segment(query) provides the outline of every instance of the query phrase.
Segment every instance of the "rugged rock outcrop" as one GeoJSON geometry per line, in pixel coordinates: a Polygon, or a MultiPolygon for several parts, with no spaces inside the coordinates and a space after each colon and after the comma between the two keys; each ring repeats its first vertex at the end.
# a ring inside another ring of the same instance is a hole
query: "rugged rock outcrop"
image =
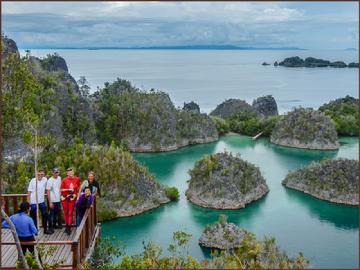
{"type": "Polygon", "coordinates": [[[251,105],[249,105],[246,101],[238,99],[228,99],[222,103],[217,106],[210,114],[211,116],[215,116],[220,117],[224,119],[231,117],[233,114],[241,112],[255,112],[251,105]]]}
{"type": "Polygon", "coordinates": [[[227,222],[224,220],[217,222],[213,224],[206,225],[206,226],[199,240],[199,244],[205,247],[212,248],[227,250],[236,248],[241,246],[241,244],[247,232],[246,230],[239,228],[236,224],[227,222]]]}
{"type": "Polygon", "coordinates": [[[259,170],[255,165],[243,160],[239,156],[235,156],[226,152],[224,153],[218,153],[210,156],[206,155],[201,159],[196,162],[194,168],[189,171],[191,178],[189,181],[189,187],[186,193],[187,198],[193,203],[206,208],[225,209],[237,209],[245,207],[245,205],[260,198],[266,194],[269,190],[264,179],[259,170]]]}
{"type": "MultiPolygon", "coordinates": [[[[327,67],[344,68],[348,66],[344,63],[345,62],[339,61],[331,62],[327,60],[319,59],[313,57],[309,57],[305,58],[305,60],[297,56],[293,57],[289,57],[280,62],[276,62],[275,61],[274,66],[280,65],[278,66],[291,67],[307,67],[311,68],[318,67],[327,67]]],[[[358,64],[354,63],[350,63],[348,67],[358,67],[358,64]]]]}
{"type": "Polygon", "coordinates": [[[266,66],[271,65],[269,63],[265,62],[262,63],[263,66],[266,66]]]}
{"type": "Polygon", "coordinates": [[[1,40],[1,56],[2,60],[8,57],[12,54],[15,54],[17,58],[21,57],[16,44],[15,41],[2,35],[1,40]]]}
{"type": "Polygon", "coordinates": [[[359,205],[359,178],[358,174],[359,170],[359,164],[357,160],[341,159],[329,159],[311,163],[309,166],[289,173],[283,181],[282,183],[287,187],[298,190],[311,195],[317,198],[328,201],[338,203],[352,205],[359,205]]]}
{"type": "Polygon", "coordinates": [[[120,142],[126,142],[130,150],[136,152],[153,152],[174,150],[180,147],[192,144],[213,142],[218,139],[218,133],[215,125],[211,118],[206,114],[196,113],[176,109],[169,97],[167,93],[156,91],[145,92],[134,87],[127,81],[119,79],[113,83],[108,85],[99,92],[95,94],[95,101],[98,118],[96,119],[100,141],[107,143],[112,140],[120,142]]]}
{"type": "Polygon", "coordinates": [[[272,143],[284,146],[309,149],[324,150],[334,150],[339,148],[339,144],[337,140],[337,134],[335,125],[331,119],[323,113],[309,108],[297,108],[284,116],[275,126],[271,134],[270,140],[272,143]]]}
{"type": "Polygon", "coordinates": [[[196,113],[200,113],[200,109],[199,105],[192,101],[189,103],[184,103],[183,109],[184,111],[196,113]]]}
{"type": "Polygon", "coordinates": [[[278,115],[278,111],[277,104],[275,100],[272,95],[268,95],[266,96],[260,97],[254,100],[252,104],[253,109],[255,110],[258,116],[271,116],[278,115]]]}

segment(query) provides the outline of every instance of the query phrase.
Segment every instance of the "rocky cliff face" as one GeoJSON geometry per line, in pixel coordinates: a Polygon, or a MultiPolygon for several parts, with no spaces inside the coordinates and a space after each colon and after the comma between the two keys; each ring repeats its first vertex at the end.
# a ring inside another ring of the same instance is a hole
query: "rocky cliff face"
{"type": "Polygon", "coordinates": [[[270,141],[275,144],[291,147],[322,150],[334,150],[339,148],[339,144],[337,140],[337,134],[335,125],[330,118],[321,112],[311,109],[297,108],[284,116],[275,126],[271,134],[270,141]]]}
{"type": "Polygon", "coordinates": [[[217,106],[210,114],[212,116],[216,116],[225,119],[231,117],[234,113],[245,112],[255,112],[255,111],[246,101],[238,99],[228,99],[222,103],[217,106]]]}
{"type": "Polygon", "coordinates": [[[48,115],[43,121],[42,129],[47,132],[59,143],[69,142],[76,136],[80,137],[85,143],[93,143],[95,140],[95,129],[92,104],[86,97],[82,96],[76,81],[68,72],[68,68],[64,59],[58,55],[54,54],[42,59],[35,57],[31,57],[30,62],[30,68],[32,72],[45,89],[52,89],[51,102],[51,109],[48,115]]]}
{"type": "Polygon", "coordinates": [[[216,154],[209,156],[205,156],[195,164],[194,168],[189,171],[191,178],[189,181],[189,187],[186,193],[187,198],[193,203],[203,207],[219,209],[236,209],[243,208],[247,204],[262,197],[269,191],[265,181],[257,167],[243,160],[239,157],[225,152],[216,154]]]}
{"type": "Polygon", "coordinates": [[[252,104],[253,109],[255,110],[258,116],[273,116],[278,115],[278,111],[277,104],[275,100],[272,95],[268,95],[266,96],[260,97],[254,100],[252,104]]]}
{"type": "MultiPolygon", "coordinates": [[[[3,50],[2,59],[8,63],[6,69],[16,69],[27,76],[17,79],[19,84],[21,79],[26,80],[28,85],[30,80],[34,85],[30,88],[23,90],[31,93],[23,93],[29,96],[26,102],[29,102],[32,89],[31,88],[40,89],[40,95],[33,98],[31,105],[40,120],[38,130],[40,136],[49,136],[53,142],[59,144],[71,142],[76,137],[80,138],[87,143],[91,143],[95,141],[95,129],[92,112],[93,112],[89,99],[81,95],[79,88],[74,78],[69,74],[65,60],[57,54],[49,55],[42,59],[32,56],[20,59],[16,44],[12,39],[2,38],[3,50]],[[18,61],[12,61],[8,58],[12,53],[18,57],[18,61]]],[[[21,132],[26,128],[20,127],[21,130],[14,132],[13,136],[6,139],[4,150],[4,157],[9,160],[25,157],[31,153],[29,147],[24,143],[21,132]]],[[[14,89],[8,89],[8,94],[13,93],[19,99],[18,106],[23,109],[21,106],[27,106],[21,101],[21,97],[15,92],[20,90],[14,88],[21,88],[13,85],[14,89]]]]}
{"type": "Polygon", "coordinates": [[[104,88],[98,93],[95,101],[99,117],[97,122],[100,138],[105,142],[113,140],[125,142],[133,152],[145,152],[168,151],[191,144],[212,142],[218,139],[218,134],[215,125],[209,116],[196,112],[192,112],[181,110],[177,110],[166,93],[154,91],[146,92],[135,88],[128,82],[120,79],[104,88]]]}
{"type": "Polygon", "coordinates": [[[359,178],[358,174],[359,170],[358,160],[340,159],[329,159],[318,162],[314,162],[304,168],[289,173],[283,181],[282,183],[287,187],[298,190],[311,195],[317,198],[328,201],[338,203],[352,205],[359,205],[359,178]]]}

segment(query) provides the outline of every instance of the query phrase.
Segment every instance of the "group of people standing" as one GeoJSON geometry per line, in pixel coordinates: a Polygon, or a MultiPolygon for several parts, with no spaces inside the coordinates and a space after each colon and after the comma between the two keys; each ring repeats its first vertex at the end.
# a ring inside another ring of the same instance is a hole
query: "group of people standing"
{"type": "MultiPolygon", "coordinates": [[[[28,202],[21,203],[19,212],[9,217],[15,226],[20,241],[34,241],[34,234],[38,234],[37,213],[37,203],[41,214],[42,225],[45,234],[53,234],[55,229],[62,229],[62,223],[61,212],[63,212],[65,227],[65,232],[70,235],[73,222],[74,209],[76,209],[76,225],[79,226],[86,211],[91,205],[95,199],[95,195],[101,196],[99,184],[95,179],[95,174],[92,170],[88,174],[88,179],[84,181],[80,184],[80,179],[75,175],[73,168],[68,168],[65,179],[61,179],[59,167],[52,170],[52,175],[48,180],[45,176],[45,172],[41,169],[36,172],[36,177],[31,180],[28,186],[28,202]],[[47,206],[45,199],[45,193],[47,196],[47,206]]],[[[27,249],[33,253],[33,245],[26,246],[22,246],[24,254],[27,249]]],[[[5,220],[2,224],[4,229],[10,227],[5,220]]]]}
{"type": "Polygon", "coordinates": [[[99,183],[95,179],[95,173],[91,171],[88,174],[88,179],[86,180],[80,185],[80,179],[74,175],[74,172],[72,168],[67,168],[67,176],[62,180],[60,176],[60,171],[57,167],[52,170],[52,175],[48,180],[44,175],[44,171],[40,169],[37,173],[37,177],[31,180],[28,187],[28,199],[31,208],[30,213],[36,227],[37,227],[37,222],[36,218],[37,214],[36,199],[36,184],[37,186],[37,200],[41,214],[42,222],[45,234],[50,234],[54,233],[54,229],[62,229],[61,212],[61,208],[63,209],[63,213],[65,225],[65,232],[70,235],[71,231],[71,226],[73,222],[73,213],[76,206],[76,222],[78,226],[86,210],[93,203],[95,193],[100,195],[99,183]],[[45,200],[45,192],[47,195],[48,205],[49,211],[47,211],[45,200]]]}

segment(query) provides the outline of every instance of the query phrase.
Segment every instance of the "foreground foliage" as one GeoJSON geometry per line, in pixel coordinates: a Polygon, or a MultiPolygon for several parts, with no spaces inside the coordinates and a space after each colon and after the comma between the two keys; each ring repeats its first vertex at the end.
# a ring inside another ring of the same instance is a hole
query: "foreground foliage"
{"type": "MultiPolygon", "coordinates": [[[[113,248],[108,240],[101,240],[98,244],[102,251],[93,253],[97,259],[101,253],[101,258],[107,258],[106,263],[100,264],[100,269],[255,269],[303,269],[308,267],[308,262],[300,252],[295,258],[290,258],[283,252],[279,249],[274,238],[266,237],[262,240],[257,240],[254,234],[247,232],[239,248],[237,248],[221,252],[217,250],[213,250],[211,259],[199,260],[189,254],[189,242],[192,235],[182,231],[178,231],[173,233],[172,241],[167,249],[167,254],[163,254],[163,249],[158,245],[152,242],[143,243],[143,252],[133,255],[127,255],[122,248],[113,248]],[[104,241],[105,244],[100,243],[104,241]],[[104,247],[109,245],[111,247],[104,247]],[[119,262],[114,261],[119,260],[119,262]]],[[[99,267],[95,263],[94,256],[91,260],[91,266],[99,267]]]]}

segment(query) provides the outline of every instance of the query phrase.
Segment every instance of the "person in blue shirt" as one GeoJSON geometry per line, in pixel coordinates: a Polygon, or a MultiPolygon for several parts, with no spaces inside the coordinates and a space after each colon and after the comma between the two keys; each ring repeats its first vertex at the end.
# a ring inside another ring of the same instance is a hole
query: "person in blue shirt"
{"type": "MultiPolygon", "coordinates": [[[[20,241],[21,242],[35,241],[34,234],[37,234],[37,228],[36,228],[32,218],[30,217],[29,216],[30,208],[30,204],[27,202],[22,202],[20,206],[20,210],[15,214],[11,216],[10,215],[10,219],[13,223],[16,229],[17,234],[20,241]]],[[[34,253],[34,245],[21,245],[22,250],[24,254],[25,254],[27,250],[31,253],[35,254],[34,253]]],[[[6,229],[6,228],[10,228],[9,224],[8,224],[5,219],[2,223],[2,227],[6,229]]]]}

